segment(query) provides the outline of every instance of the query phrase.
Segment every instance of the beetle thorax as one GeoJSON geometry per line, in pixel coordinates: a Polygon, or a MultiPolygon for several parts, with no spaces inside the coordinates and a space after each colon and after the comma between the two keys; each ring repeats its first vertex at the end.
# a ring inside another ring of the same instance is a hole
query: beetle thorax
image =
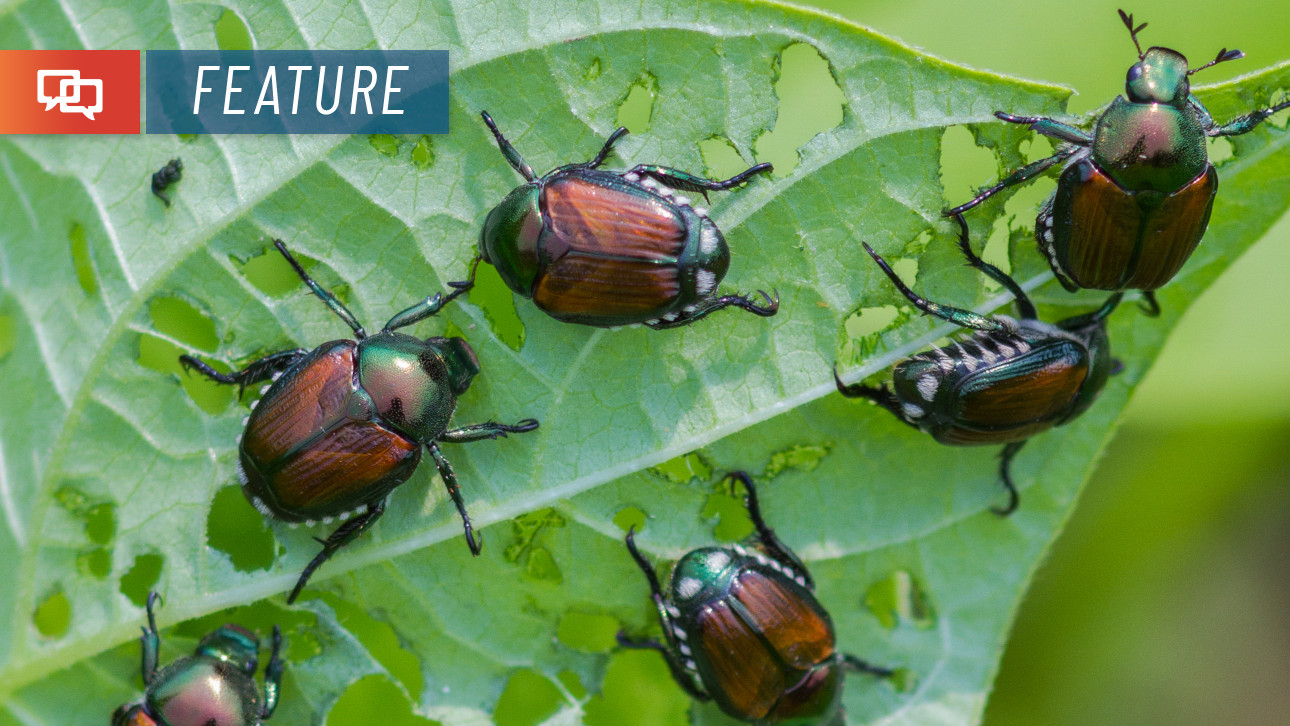
{"type": "Polygon", "coordinates": [[[361,388],[370,397],[377,415],[412,440],[422,444],[432,440],[444,431],[455,407],[456,395],[466,390],[473,375],[479,371],[478,363],[468,345],[459,339],[434,338],[423,340],[397,332],[383,331],[360,342],[356,367],[361,388]]]}
{"type": "Polygon", "coordinates": [[[196,655],[219,660],[248,675],[254,674],[258,665],[258,638],[251,632],[235,624],[226,624],[202,639],[196,651],[196,655]]]}
{"type": "Polygon", "coordinates": [[[255,681],[222,661],[204,657],[191,657],[176,661],[159,672],[147,692],[147,709],[171,726],[255,726],[258,720],[259,698],[255,681]]]}
{"type": "Polygon", "coordinates": [[[737,568],[732,566],[737,558],[736,554],[727,548],[708,547],[691,551],[678,561],[672,573],[671,588],[672,599],[680,606],[702,601],[704,592],[711,588],[724,589],[737,568]]]}
{"type": "Polygon", "coordinates": [[[1205,137],[1196,113],[1191,109],[1160,103],[1134,103],[1118,98],[1098,120],[1093,147],[1093,158],[1096,164],[1108,174],[1125,190],[1133,192],[1150,190],[1168,193],[1178,190],[1204,172],[1208,164],[1205,137]]]}

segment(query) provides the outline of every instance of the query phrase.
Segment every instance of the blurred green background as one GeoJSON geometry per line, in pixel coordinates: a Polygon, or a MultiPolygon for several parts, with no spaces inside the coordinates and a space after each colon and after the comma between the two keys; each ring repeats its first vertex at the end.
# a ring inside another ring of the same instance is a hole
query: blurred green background
{"type": "MultiPolygon", "coordinates": [[[[1022,606],[983,722],[988,726],[1290,724],[1290,445],[1290,378],[1281,371],[1290,354],[1290,308],[1281,301],[1290,265],[1290,215],[1242,258],[1191,308],[1128,409],[1125,420],[1022,606]]],[[[1082,114],[1103,104],[1123,89],[1124,74],[1136,57],[1113,2],[1037,3],[1011,0],[821,0],[813,4],[954,62],[1073,87],[1070,111],[1082,114]]],[[[1137,0],[1125,9],[1149,24],[1141,42],[1173,47],[1199,65],[1225,47],[1241,48],[1247,58],[1208,70],[1195,81],[1210,84],[1290,58],[1290,13],[1284,0],[1218,3],[1137,0]]],[[[967,199],[970,185],[986,184],[978,165],[970,172],[946,168],[947,195],[967,199]]],[[[1031,208],[1008,204],[1008,211],[1034,215],[1031,208]]]]}

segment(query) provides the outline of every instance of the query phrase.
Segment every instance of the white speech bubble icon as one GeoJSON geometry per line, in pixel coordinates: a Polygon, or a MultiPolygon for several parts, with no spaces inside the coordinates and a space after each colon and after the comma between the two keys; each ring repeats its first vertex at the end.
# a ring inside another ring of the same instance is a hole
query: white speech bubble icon
{"type": "Polygon", "coordinates": [[[73,69],[71,70],[38,70],[37,75],[37,98],[38,102],[44,103],[46,112],[50,110],[59,103],[64,92],[60,82],[60,97],[51,97],[44,93],[46,78],[53,77],[66,78],[79,80],[80,76],[78,70],[73,69]]]}
{"type": "Polygon", "coordinates": [[[101,79],[61,79],[60,84],[60,97],[59,102],[60,112],[67,113],[81,112],[87,119],[93,121],[95,114],[101,112],[103,107],[103,83],[101,79]],[[89,106],[79,105],[81,94],[80,89],[84,86],[91,86],[95,88],[95,103],[89,106]],[[76,92],[74,96],[69,96],[68,89],[74,87],[76,92]]]}

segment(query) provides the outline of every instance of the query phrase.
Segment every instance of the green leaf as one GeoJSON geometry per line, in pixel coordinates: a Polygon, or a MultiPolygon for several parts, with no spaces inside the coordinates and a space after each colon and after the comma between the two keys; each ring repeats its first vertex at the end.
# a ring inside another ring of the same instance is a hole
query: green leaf
{"type": "MultiPolygon", "coordinates": [[[[945,128],[965,124],[1006,170],[1020,163],[1024,130],[995,123],[993,109],[1060,114],[1066,91],[956,67],[825,15],[768,4],[519,3],[301,4],[289,0],[242,6],[136,4],[105,13],[89,2],[29,0],[0,7],[3,47],[216,48],[218,33],[246,30],[255,48],[448,48],[452,57],[450,135],[430,137],[8,137],[0,140],[0,272],[3,276],[0,374],[12,385],[0,430],[0,666],[0,725],[99,722],[137,693],[141,595],[151,588],[164,594],[163,661],[178,657],[221,621],[237,621],[264,633],[280,622],[290,643],[280,722],[322,724],[338,699],[350,715],[383,703],[410,723],[591,723],[675,723],[690,706],[653,653],[612,653],[609,622],[637,633],[656,628],[643,579],[622,547],[623,524],[642,522],[641,547],[660,561],[740,529],[717,479],[737,467],[761,476],[766,517],[810,565],[844,650],[909,673],[904,690],[853,675],[845,692],[849,724],[969,723],[979,717],[1015,608],[1036,565],[1063,522],[1126,401],[1185,307],[1287,208],[1290,147],[1283,120],[1234,141],[1206,242],[1161,297],[1166,315],[1152,321],[1125,306],[1110,328],[1125,369],[1083,419],[1035,439],[1015,462],[1023,507],[1007,521],[988,513],[1000,498],[993,451],[942,448],[877,409],[832,395],[834,361],[855,381],[950,332],[910,313],[857,245],[863,239],[898,261],[930,298],[992,310],[1003,304],[961,261],[938,211],[946,204],[937,177],[945,128]],[[485,368],[457,411],[456,421],[541,419],[539,432],[449,449],[486,549],[470,558],[455,514],[428,466],[394,494],[382,523],[319,571],[300,606],[287,610],[281,597],[317,549],[312,531],[265,525],[226,491],[235,484],[235,445],[249,401],[180,374],[174,356],[191,351],[230,369],[272,350],[315,345],[347,331],[265,251],[280,236],[371,326],[465,272],[483,216],[517,182],[477,115],[486,108],[537,170],[590,157],[620,118],[636,126],[611,163],[657,162],[715,175],[770,158],[780,171],[711,201],[734,252],[727,290],[778,289],[782,312],[769,320],[730,311],[682,331],[596,330],[560,324],[505,294],[472,298],[417,326],[424,336],[454,330],[471,340],[485,368]],[[149,174],[177,155],[186,166],[168,211],[149,192],[149,174]],[[829,89],[841,112],[796,107],[795,73],[829,89]],[[861,341],[850,338],[855,312],[891,306],[899,312],[861,341]]],[[[1290,64],[1201,92],[1222,120],[1270,101],[1274,89],[1290,86],[1290,64]]],[[[1053,317],[1093,305],[1098,296],[1062,293],[1030,244],[1015,245],[1009,261],[1053,317]]],[[[692,709],[694,723],[726,722],[710,705],[692,709]]],[[[984,233],[996,203],[973,220],[984,233]]]]}

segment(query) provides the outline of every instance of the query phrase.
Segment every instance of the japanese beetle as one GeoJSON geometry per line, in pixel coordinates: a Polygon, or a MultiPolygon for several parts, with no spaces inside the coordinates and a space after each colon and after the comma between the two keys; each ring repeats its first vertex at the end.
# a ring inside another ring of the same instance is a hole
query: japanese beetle
{"type": "Polygon", "coordinates": [[[1119,13],[1137,49],[1139,61],[1128,70],[1125,96],[1118,97],[1097,118],[1092,133],[1052,119],[995,112],[997,118],[1010,123],[1025,124],[1038,133],[1058,140],[1056,154],[1018,169],[968,202],[945,212],[947,217],[967,211],[1002,190],[1035,177],[1059,163],[1064,164],[1056,190],[1039,210],[1034,237],[1057,277],[1068,290],[1087,288],[1116,291],[1135,289],[1144,290],[1149,313],[1159,312],[1152,292],[1171,280],[1195,249],[1206,229],[1218,186],[1217,174],[1207,155],[1206,138],[1242,135],[1254,129],[1267,117],[1290,106],[1290,100],[1248,113],[1220,126],[1190,91],[1189,76],[1210,66],[1243,57],[1241,51],[1222,49],[1214,60],[1190,71],[1185,56],[1169,48],[1151,47],[1144,54],[1136,36],[1147,24],[1135,26],[1131,14],[1119,13]]]}
{"type": "Polygon", "coordinates": [[[539,422],[528,418],[512,426],[491,422],[447,429],[457,402],[481,367],[470,345],[461,338],[432,337],[424,340],[396,331],[433,315],[473,285],[473,268],[470,281],[448,283],[454,290],[445,297],[438,293],[394,315],[380,332],[369,336],[346,307],[308,275],[279,239],[273,243],[307,286],[352,329],[355,338],[330,341],[312,350],[294,349],[269,355],[232,374],[222,374],[194,357],[180,356],[181,365],[220,383],[243,386],[271,378],[248,418],[239,446],[241,482],[245,496],[263,515],[295,524],[344,523],[323,542],[323,550],[305,568],[287,600],[293,602],[315,569],[368,528],[383,514],[388,493],[410,478],[420,462],[422,449],[428,450],[462,519],[466,540],[473,554],[480,552],[451,466],[438,443],[464,443],[535,430],[539,422]]]}
{"type": "Polygon", "coordinates": [[[1073,420],[1089,408],[1120,364],[1112,359],[1104,321],[1118,305],[1124,293],[1114,293],[1098,310],[1049,324],[1038,319],[1034,303],[1010,276],[979,258],[970,247],[968,227],[961,214],[956,216],[960,229],[959,244],[970,264],[1001,284],[1014,295],[1020,317],[986,316],[928,301],[911,291],[874,249],[863,245],[900,292],[920,311],[975,331],[969,338],[903,360],[894,367],[893,386],[844,385],[834,369],[837,388],[844,396],[867,398],[895,414],[901,421],[930,434],[942,444],[965,446],[1005,444],[1001,457],[1000,476],[1010,498],[1006,506],[993,511],[1006,517],[1019,505],[1019,496],[1010,474],[1010,463],[1029,437],[1073,420]]]}
{"type": "Polygon", "coordinates": [[[672,190],[706,193],[736,187],[755,175],[773,169],[765,162],[724,181],[706,179],[668,167],[641,164],[624,173],[598,169],[627,128],[615,129],[593,161],[561,166],[539,178],[504,136],[486,111],[481,114],[507,161],[526,180],[489,213],[480,235],[479,258],[494,265],[503,281],[515,293],[534,300],[537,307],[558,320],[600,327],[612,327],[640,323],[656,329],[684,326],[722,308],[734,306],[767,318],[778,311],[778,298],[759,290],[765,305],[739,295],[717,296],[717,287],[727,272],[730,258],[727,243],[704,209],[691,206],[691,199],[672,190]]]}
{"type": "Polygon", "coordinates": [[[756,724],[820,724],[840,713],[842,671],[853,670],[890,678],[894,671],[869,664],[854,656],[836,651],[832,618],[814,597],[812,577],[800,559],[779,540],[762,518],[754,485],[748,474],[735,471],[728,476],[745,486],[745,504],[756,531],[758,546],[705,547],[688,552],[674,565],[667,597],[663,594],[656,572],[634,544],[634,528],[626,536],[627,549],[647,578],[666,640],[634,639],[620,632],[617,638],[623,647],[653,649],[662,654],[679,686],[697,701],[713,700],[728,716],[756,724]]]}
{"type": "Polygon", "coordinates": [[[170,185],[182,179],[183,164],[181,158],[175,157],[151,176],[151,189],[153,194],[162,200],[168,209],[171,205],[171,201],[165,192],[170,185]]]}
{"type": "Polygon", "coordinates": [[[254,679],[258,666],[259,640],[253,633],[235,624],[224,625],[201,640],[193,656],[182,658],[163,668],[158,668],[160,641],[155,622],[154,608],[159,596],[154,592],[149,594],[147,605],[148,627],[142,629],[142,674],[146,689],[143,697],[138,702],[122,705],[113,714],[112,726],[256,726],[270,719],[277,705],[284,665],[280,657],[282,638],[279,627],[274,627],[271,657],[265,669],[262,699],[254,679]]]}

